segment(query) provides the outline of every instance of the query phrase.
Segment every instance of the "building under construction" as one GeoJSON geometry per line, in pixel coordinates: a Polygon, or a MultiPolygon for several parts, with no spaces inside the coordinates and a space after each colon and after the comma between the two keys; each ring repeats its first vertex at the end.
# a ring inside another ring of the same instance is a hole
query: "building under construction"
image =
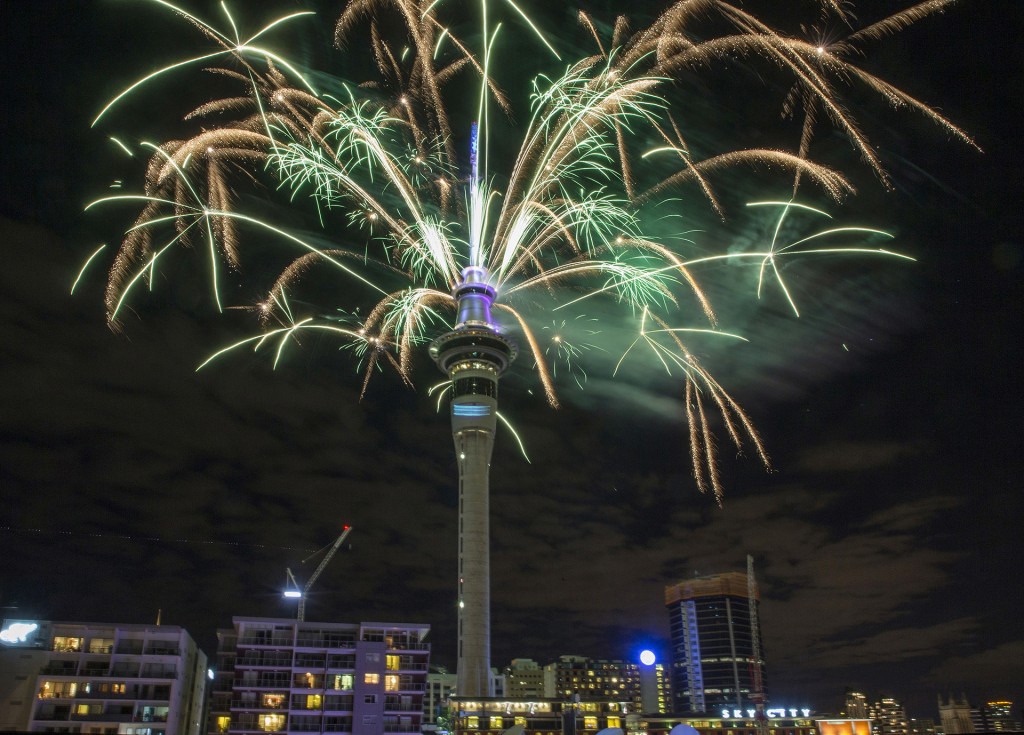
{"type": "Polygon", "coordinates": [[[672,686],[674,697],[673,711],[680,713],[719,713],[723,710],[762,710],[765,703],[765,673],[757,611],[759,597],[751,569],[746,573],[736,572],[692,578],[666,587],[665,602],[669,612],[672,644],[672,686]]]}

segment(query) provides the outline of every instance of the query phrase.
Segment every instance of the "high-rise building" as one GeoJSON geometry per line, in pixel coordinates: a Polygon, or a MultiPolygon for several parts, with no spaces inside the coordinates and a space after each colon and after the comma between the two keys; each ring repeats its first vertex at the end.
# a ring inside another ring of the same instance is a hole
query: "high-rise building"
{"type": "Polygon", "coordinates": [[[763,657],[757,658],[754,650],[764,650],[759,639],[756,649],[754,643],[755,630],[751,623],[751,609],[760,603],[756,590],[752,601],[749,597],[747,575],[737,572],[693,578],[666,587],[665,602],[669,614],[672,643],[672,687],[674,695],[674,711],[682,713],[714,712],[724,708],[750,709],[756,707],[758,697],[756,682],[760,679],[762,690],[766,681],[763,657]]]}
{"type": "Polygon", "coordinates": [[[894,698],[890,697],[883,697],[872,705],[869,712],[872,723],[872,729],[873,735],[909,735],[909,722],[904,705],[894,698]]]}
{"type": "Polygon", "coordinates": [[[208,660],[186,631],[178,626],[8,620],[0,633],[0,669],[11,670],[16,688],[3,693],[4,725],[28,732],[119,733],[123,735],[199,735],[202,731],[202,717],[208,660]]]}
{"type": "Polygon", "coordinates": [[[986,702],[980,709],[984,732],[995,732],[1020,731],[1024,730],[1020,716],[1013,713],[1013,702],[1005,700],[986,702]]]}
{"type": "Polygon", "coordinates": [[[235,617],[232,628],[218,631],[217,669],[210,708],[208,732],[234,734],[268,732],[284,734],[353,733],[368,735],[387,733],[419,734],[423,718],[423,701],[429,663],[430,645],[424,641],[429,631],[429,625],[382,623],[318,623],[287,619],[235,617]]]}
{"type": "Polygon", "coordinates": [[[848,690],[846,693],[844,710],[843,711],[845,717],[853,719],[869,719],[869,707],[867,698],[864,693],[856,691],[848,690]]]}
{"type": "Polygon", "coordinates": [[[970,706],[965,695],[961,694],[959,699],[949,696],[948,701],[944,702],[942,696],[938,695],[938,707],[942,729],[945,735],[965,735],[976,732],[975,726],[972,719],[970,706]]]}

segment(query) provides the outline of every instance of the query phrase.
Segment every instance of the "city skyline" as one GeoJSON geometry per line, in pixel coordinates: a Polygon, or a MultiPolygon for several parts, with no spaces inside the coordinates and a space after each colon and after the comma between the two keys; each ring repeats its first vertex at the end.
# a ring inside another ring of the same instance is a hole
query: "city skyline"
{"type": "MultiPolygon", "coordinates": [[[[910,68],[902,79],[975,135],[987,154],[974,154],[928,129],[901,136],[904,121],[878,110],[897,193],[887,194],[867,175],[846,210],[897,231],[921,261],[914,267],[873,266],[845,286],[839,279],[800,324],[776,318],[774,302],[745,317],[760,341],[778,341],[787,351],[723,352],[724,378],[761,427],[778,471],[766,476],[752,460],[724,460],[725,508],[692,490],[677,405],[666,411],[660,386],[632,390],[592,374],[579,403],[550,414],[515,380],[503,377],[503,390],[516,392],[516,422],[533,462],[527,466],[506,433],[494,448],[501,478],[492,478],[494,662],[574,653],[624,658],[650,639],[668,640],[660,589],[694,573],[740,571],[747,552],[758,561],[768,675],[787,701],[849,686],[876,690],[873,679],[922,682],[906,695],[927,705],[937,694],[972,687],[1021,702],[1021,693],[990,691],[990,684],[1018,685],[1024,641],[1013,634],[1012,579],[1020,548],[1019,454],[1013,450],[1014,387],[1004,373],[1020,361],[1011,330],[1020,294],[1020,212],[1010,209],[1014,179],[1008,162],[1019,159],[993,78],[1005,55],[1021,53],[1004,41],[1022,18],[962,2],[879,52],[881,65],[910,68]],[[936,51],[983,37],[998,51],[953,62],[936,51]],[[959,40],[952,29],[970,21],[984,27],[959,40]],[[618,429],[604,419],[612,396],[618,429]]],[[[330,346],[313,344],[276,373],[252,361],[194,375],[194,366],[228,341],[233,327],[195,306],[192,294],[163,291],[119,337],[105,331],[93,288],[72,300],[62,295],[102,229],[78,210],[109,182],[98,154],[105,141],[86,129],[100,99],[126,78],[121,58],[100,51],[104,45],[140,55],[145,44],[110,25],[119,12],[147,12],[82,6],[78,15],[4,7],[5,35],[13,28],[46,29],[51,38],[5,39],[22,53],[23,79],[6,81],[21,113],[5,115],[5,139],[22,141],[3,192],[4,240],[13,250],[5,274],[5,383],[3,555],[11,562],[0,578],[0,604],[50,619],[108,618],[112,601],[136,623],[163,615],[205,639],[232,614],[284,616],[283,571],[335,537],[343,522],[360,529],[319,580],[308,615],[344,619],[408,618],[431,623],[439,661],[454,638],[455,470],[443,417],[398,384],[382,382],[360,405],[330,346]],[[45,75],[59,48],[69,62],[45,75]],[[66,135],[75,145],[41,146],[66,135]]],[[[733,219],[724,231],[742,238],[744,223],[733,219]]]]}

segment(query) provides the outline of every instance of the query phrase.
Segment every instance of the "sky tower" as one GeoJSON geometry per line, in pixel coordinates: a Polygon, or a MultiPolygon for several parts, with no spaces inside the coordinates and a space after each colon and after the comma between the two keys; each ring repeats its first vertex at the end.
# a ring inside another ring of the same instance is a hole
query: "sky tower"
{"type": "Polygon", "coordinates": [[[452,382],[451,416],[452,430],[459,470],[459,507],[457,695],[462,696],[492,696],[490,674],[489,471],[496,425],[498,379],[517,355],[516,343],[499,332],[489,313],[497,292],[487,281],[487,269],[479,266],[469,266],[462,271],[462,282],[453,290],[459,310],[454,330],[434,340],[430,348],[431,356],[452,382]]]}

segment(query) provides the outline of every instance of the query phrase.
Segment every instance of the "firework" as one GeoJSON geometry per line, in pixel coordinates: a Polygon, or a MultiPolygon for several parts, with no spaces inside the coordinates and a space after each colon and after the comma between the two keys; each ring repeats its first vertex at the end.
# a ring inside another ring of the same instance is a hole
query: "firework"
{"type": "MultiPolygon", "coordinates": [[[[842,85],[856,80],[897,106],[911,107],[966,141],[964,133],[932,109],[852,64],[847,57],[860,43],[883,37],[945,7],[941,0],[923,3],[828,46],[783,33],[737,7],[717,0],[679,0],[640,32],[628,35],[628,20],[619,18],[609,39],[586,13],[578,16],[597,52],[533,79],[528,117],[507,170],[491,166],[490,108],[512,109],[490,72],[500,24],[490,24],[487,0],[481,1],[482,49],[477,55],[440,16],[441,0],[351,0],[334,29],[337,44],[365,25],[379,76],[368,85],[342,85],[325,92],[269,44],[275,29],[306,14],[287,15],[245,37],[224,3],[227,31],[163,0],[153,0],[175,11],[215,44],[209,52],[164,66],[132,84],[103,108],[96,121],[107,118],[135,89],[192,64],[231,62],[213,70],[241,84],[240,94],[204,103],[186,117],[202,125],[192,137],[153,146],[142,193],[112,195],[96,202],[142,205],[115,258],[105,290],[108,319],[114,327],[140,284],[150,283],[177,245],[202,247],[217,308],[222,308],[221,282],[248,267],[243,241],[256,231],[278,237],[295,254],[254,303],[235,306],[253,311],[264,331],[219,351],[204,364],[243,347],[272,351],[274,364],[305,334],[329,335],[353,353],[362,373],[363,394],[375,373],[389,367],[411,386],[415,356],[427,351],[448,378],[437,395],[448,400],[459,472],[458,693],[465,697],[490,696],[489,469],[497,421],[498,382],[523,349],[551,407],[559,406],[558,369],[584,388],[587,358],[611,347],[605,332],[628,324],[636,335],[614,367],[640,354],[679,379],[697,487],[722,499],[713,413],[737,448],[749,445],[767,466],[768,456],[751,419],[687,346],[690,338],[743,339],[721,328],[694,271],[717,261],[752,264],[757,296],[772,282],[800,315],[778,264],[783,258],[843,253],[899,255],[872,245],[886,233],[868,227],[835,227],[789,242],[782,224],[794,212],[827,218],[824,210],[790,200],[752,203],[781,212],[769,240],[743,252],[699,253],[683,235],[661,232],[655,212],[673,193],[694,186],[720,215],[726,211],[714,183],[724,170],[753,165],[785,171],[794,196],[803,181],[837,201],[854,190],[843,174],[809,159],[811,141],[822,111],[885,182],[882,163],[839,95],[842,85]],[[766,149],[727,150],[698,160],[691,152],[668,89],[709,67],[736,62],[769,64],[793,80],[783,114],[804,113],[802,132],[796,152],[766,149]],[[262,180],[288,193],[298,209],[311,200],[332,244],[250,217],[238,205],[238,186],[262,180]],[[446,90],[468,75],[480,92],[475,121],[451,121],[446,90]],[[327,268],[343,281],[320,306],[309,275],[327,268]],[[468,166],[457,157],[456,131],[471,130],[468,166]],[[598,308],[610,316],[593,326],[579,309],[598,308]],[[397,43],[387,36],[396,23],[404,27],[397,43]]],[[[849,23],[845,2],[820,1],[821,22],[849,23]]],[[[554,56],[554,49],[520,7],[507,4],[554,56]]]]}
{"type": "Polygon", "coordinates": [[[586,382],[588,354],[604,350],[603,323],[585,327],[582,341],[563,334],[587,323],[583,310],[600,300],[638,335],[621,359],[643,351],[664,369],[681,375],[697,485],[721,498],[709,409],[712,405],[732,443],[751,446],[766,463],[768,457],[750,419],[686,346],[693,333],[735,338],[720,328],[712,305],[700,286],[695,270],[718,259],[750,262],[757,273],[757,293],[773,282],[800,314],[777,265],[782,258],[843,252],[899,255],[867,244],[825,246],[831,236],[885,237],[878,229],[839,227],[785,245],[778,240],[782,222],[792,210],[824,215],[824,211],[792,200],[756,205],[780,207],[779,227],[764,249],[709,255],[686,250],[652,225],[651,208],[690,187],[724,215],[715,182],[729,168],[754,165],[786,171],[794,191],[804,181],[837,201],[854,190],[842,173],[809,159],[813,134],[823,116],[839,129],[884,182],[882,162],[841,97],[843,87],[859,82],[894,106],[912,108],[969,143],[963,131],[924,104],[850,62],[850,53],[943,9],[949,2],[922,3],[826,44],[821,29],[852,22],[845,4],[821,1],[818,21],[801,35],[789,34],[728,3],[711,0],[677,2],[636,34],[621,17],[607,39],[589,15],[579,16],[597,51],[569,65],[557,59],[550,42],[517,5],[512,17],[527,20],[527,32],[562,73],[536,76],[518,150],[506,171],[492,170],[489,109],[513,109],[489,69],[499,24],[489,25],[485,1],[481,51],[477,55],[441,15],[445,4],[420,0],[358,0],[349,4],[334,28],[338,45],[366,26],[379,76],[369,84],[338,86],[330,96],[272,46],[273,34],[283,25],[309,21],[304,12],[287,15],[246,36],[225,5],[226,30],[164,0],[153,0],[173,10],[212,41],[210,52],[164,66],[126,87],[96,117],[105,122],[140,87],[191,65],[218,64],[213,70],[240,83],[240,94],[204,103],[186,117],[202,124],[194,136],[153,146],[142,193],[108,196],[98,202],[137,202],[142,210],[125,234],[109,275],[106,293],[107,317],[115,328],[137,287],[150,282],[178,244],[203,250],[217,309],[224,280],[246,270],[242,233],[263,230],[297,253],[249,308],[264,327],[261,333],[218,352],[212,359],[243,346],[272,349],[276,365],[287,347],[310,330],[331,334],[357,357],[364,393],[373,375],[390,366],[410,386],[415,356],[450,327],[467,283],[492,291],[495,319],[521,344],[550,406],[559,406],[559,368],[579,388],[586,382]],[[698,159],[688,151],[685,116],[672,109],[666,89],[736,60],[773,66],[793,79],[782,113],[802,112],[804,123],[795,151],[760,149],[729,150],[698,159]],[[329,246],[247,214],[237,205],[239,186],[261,181],[313,202],[334,244],[329,246]],[[296,298],[311,271],[332,268],[347,285],[350,301],[317,305],[296,298]],[[477,121],[451,121],[446,90],[467,80],[480,88],[477,121]],[[470,161],[460,161],[455,133],[473,128],[470,161]],[[397,17],[406,29],[397,42],[388,38],[397,17]]]}

